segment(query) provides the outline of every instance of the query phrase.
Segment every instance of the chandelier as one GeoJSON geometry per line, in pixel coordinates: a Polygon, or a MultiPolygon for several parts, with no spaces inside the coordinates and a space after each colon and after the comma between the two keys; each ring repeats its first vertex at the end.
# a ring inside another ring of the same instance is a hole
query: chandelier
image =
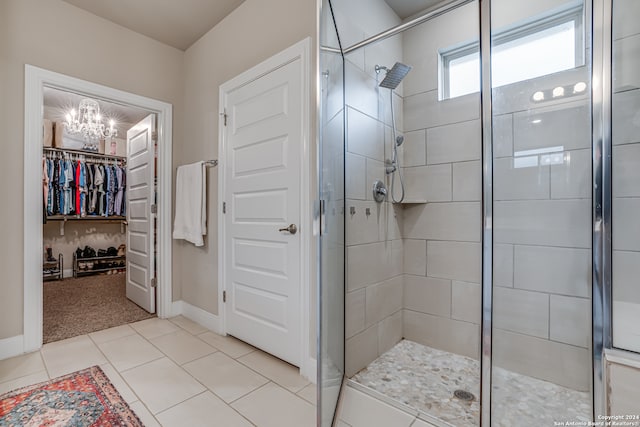
{"type": "Polygon", "coordinates": [[[110,120],[108,129],[103,123],[98,102],[92,99],[87,98],[81,100],[77,112],[73,108],[66,116],[66,120],[65,127],[67,132],[73,135],[81,135],[85,141],[89,143],[89,148],[96,146],[100,140],[111,137],[112,138],[117,136],[117,131],[114,120],[110,120]]]}

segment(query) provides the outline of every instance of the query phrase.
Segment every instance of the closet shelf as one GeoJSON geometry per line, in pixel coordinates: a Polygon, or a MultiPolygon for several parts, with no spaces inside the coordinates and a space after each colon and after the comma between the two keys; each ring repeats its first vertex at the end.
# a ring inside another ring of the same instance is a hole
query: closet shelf
{"type": "Polygon", "coordinates": [[[126,216],[108,216],[108,217],[96,215],[88,215],[84,217],[73,215],[55,215],[51,216],[47,216],[47,221],[83,221],[87,220],[91,221],[95,221],[110,222],[108,221],[126,222],[127,218],[126,216]]]}
{"type": "Polygon", "coordinates": [[[74,149],[46,147],[42,147],[44,151],[52,152],[65,153],[69,153],[82,155],[86,157],[101,159],[112,159],[122,161],[127,161],[127,157],[123,156],[119,156],[99,153],[100,152],[89,151],[74,149]]]}

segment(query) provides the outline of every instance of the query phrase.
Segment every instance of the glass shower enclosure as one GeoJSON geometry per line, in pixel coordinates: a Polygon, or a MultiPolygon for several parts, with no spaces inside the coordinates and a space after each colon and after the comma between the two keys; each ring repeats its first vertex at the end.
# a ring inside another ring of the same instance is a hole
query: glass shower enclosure
{"type": "Polygon", "coordinates": [[[320,37],[319,177],[321,229],[319,348],[319,425],[331,426],[342,386],[355,388],[437,426],[476,426],[553,425],[557,422],[587,423],[604,412],[603,354],[612,347],[639,352],[637,310],[640,292],[635,283],[640,237],[634,216],[640,209],[638,162],[640,25],[631,17],[638,16],[640,4],[632,0],[473,1],[325,0],[322,5],[320,37]]]}

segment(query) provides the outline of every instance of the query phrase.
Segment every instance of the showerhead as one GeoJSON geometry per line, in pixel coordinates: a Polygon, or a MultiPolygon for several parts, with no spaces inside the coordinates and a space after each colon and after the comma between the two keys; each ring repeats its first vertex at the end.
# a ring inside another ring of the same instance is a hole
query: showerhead
{"type": "Polygon", "coordinates": [[[382,70],[386,70],[386,74],[379,86],[390,89],[396,89],[399,84],[406,76],[412,67],[398,62],[396,62],[393,67],[389,69],[383,66],[378,66],[376,65],[375,69],[378,73],[382,70]]]}
{"type": "Polygon", "coordinates": [[[404,141],[404,136],[400,135],[399,134],[396,138],[396,146],[401,146],[404,141]]]}

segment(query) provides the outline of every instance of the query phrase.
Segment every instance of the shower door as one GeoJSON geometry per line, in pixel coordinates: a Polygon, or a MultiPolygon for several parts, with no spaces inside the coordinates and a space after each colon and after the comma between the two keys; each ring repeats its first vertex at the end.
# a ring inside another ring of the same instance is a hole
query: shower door
{"type": "Polygon", "coordinates": [[[318,426],[332,426],[343,381],[345,368],[344,357],[344,296],[345,282],[344,219],[344,95],[343,80],[344,66],[337,35],[328,1],[324,0],[322,5],[319,72],[321,105],[318,118],[319,128],[319,146],[318,151],[319,183],[318,224],[320,237],[318,251],[319,262],[318,281],[319,291],[318,320],[318,426]]]}
{"type": "Polygon", "coordinates": [[[592,330],[591,301],[592,217],[591,50],[591,2],[559,0],[551,2],[532,2],[528,0],[514,0],[507,2],[491,2],[492,159],[493,175],[493,286],[491,426],[519,425],[523,420],[538,425],[572,422],[585,422],[592,419],[592,330]]]}

